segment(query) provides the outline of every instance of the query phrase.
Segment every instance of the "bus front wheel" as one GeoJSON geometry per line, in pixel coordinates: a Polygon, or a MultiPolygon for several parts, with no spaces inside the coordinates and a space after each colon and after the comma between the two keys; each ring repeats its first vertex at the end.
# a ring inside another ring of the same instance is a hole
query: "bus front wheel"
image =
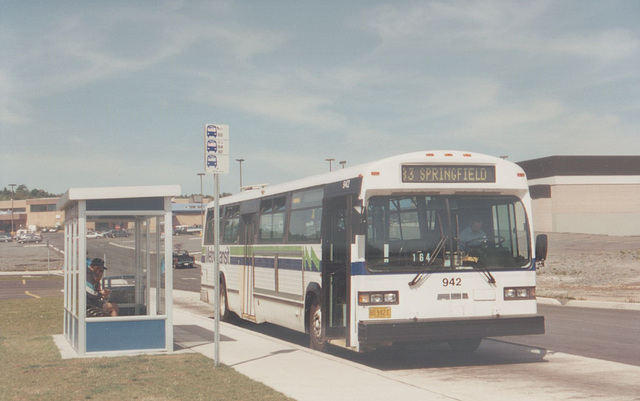
{"type": "Polygon", "coordinates": [[[309,326],[310,348],[319,351],[325,351],[327,346],[327,342],[323,339],[322,334],[322,314],[320,306],[315,300],[309,308],[309,326]]]}
{"type": "Polygon", "coordinates": [[[476,338],[474,339],[451,340],[447,341],[449,346],[454,352],[464,354],[468,354],[472,353],[477,350],[480,345],[482,338],[476,338]]]}

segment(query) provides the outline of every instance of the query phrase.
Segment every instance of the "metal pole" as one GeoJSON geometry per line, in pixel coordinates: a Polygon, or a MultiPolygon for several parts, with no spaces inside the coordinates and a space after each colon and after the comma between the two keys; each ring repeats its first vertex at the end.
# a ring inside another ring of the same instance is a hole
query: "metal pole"
{"type": "Polygon", "coordinates": [[[13,236],[15,231],[14,230],[14,189],[17,184],[10,184],[8,185],[12,188],[11,207],[11,235],[13,236]]]}
{"type": "Polygon", "coordinates": [[[214,366],[218,367],[220,363],[219,357],[220,355],[219,349],[220,337],[220,296],[219,255],[219,230],[220,226],[219,205],[219,174],[215,172],[214,177],[214,246],[215,259],[214,262],[215,297],[214,306],[215,310],[214,331],[214,366]]]}
{"type": "Polygon", "coordinates": [[[201,199],[200,197],[201,203],[200,207],[201,211],[201,236],[203,235],[204,231],[204,215],[203,202],[204,204],[203,195],[203,177],[206,173],[197,173],[197,174],[200,178],[200,186],[201,192],[200,190],[201,199]]]}
{"type": "Polygon", "coordinates": [[[242,166],[242,163],[246,160],[241,158],[242,159],[236,159],[236,161],[238,161],[240,166],[239,170],[240,174],[240,190],[242,190],[243,184],[242,166]]]}
{"type": "Polygon", "coordinates": [[[336,160],[333,158],[328,158],[324,160],[329,162],[329,169],[331,173],[332,170],[332,161],[336,160]]]}

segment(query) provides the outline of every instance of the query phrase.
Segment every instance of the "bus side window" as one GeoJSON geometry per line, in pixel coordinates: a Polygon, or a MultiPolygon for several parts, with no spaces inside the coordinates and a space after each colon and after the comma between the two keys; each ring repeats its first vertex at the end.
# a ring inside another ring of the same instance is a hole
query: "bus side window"
{"type": "Polygon", "coordinates": [[[260,207],[261,213],[259,219],[259,230],[258,241],[260,242],[275,243],[282,242],[284,238],[286,203],[286,196],[278,198],[263,200],[260,207]]]}

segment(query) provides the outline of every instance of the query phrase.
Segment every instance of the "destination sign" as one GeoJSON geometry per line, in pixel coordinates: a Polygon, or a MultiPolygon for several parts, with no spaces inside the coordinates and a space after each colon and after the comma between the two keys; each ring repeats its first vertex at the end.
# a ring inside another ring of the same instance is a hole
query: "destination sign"
{"type": "Polygon", "coordinates": [[[484,183],[496,181],[495,166],[446,165],[402,165],[402,182],[415,183],[484,183]]]}

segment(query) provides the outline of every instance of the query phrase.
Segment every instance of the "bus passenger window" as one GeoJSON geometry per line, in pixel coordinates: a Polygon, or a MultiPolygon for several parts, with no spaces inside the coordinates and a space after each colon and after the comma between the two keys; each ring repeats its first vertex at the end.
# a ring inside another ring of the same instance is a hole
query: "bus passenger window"
{"type": "Polygon", "coordinates": [[[258,240],[261,242],[281,242],[284,237],[285,218],[286,206],[286,198],[284,197],[264,200],[261,203],[261,214],[259,220],[259,231],[258,240]]]}
{"type": "Polygon", "coordinates": [[[304,243],[320,243],[320,233],[322,212],[322,208],[312,208],[314,209],[296,210],[291,212],[289,232],[289,243],[296,243],[301,242],[304,243]]]}

